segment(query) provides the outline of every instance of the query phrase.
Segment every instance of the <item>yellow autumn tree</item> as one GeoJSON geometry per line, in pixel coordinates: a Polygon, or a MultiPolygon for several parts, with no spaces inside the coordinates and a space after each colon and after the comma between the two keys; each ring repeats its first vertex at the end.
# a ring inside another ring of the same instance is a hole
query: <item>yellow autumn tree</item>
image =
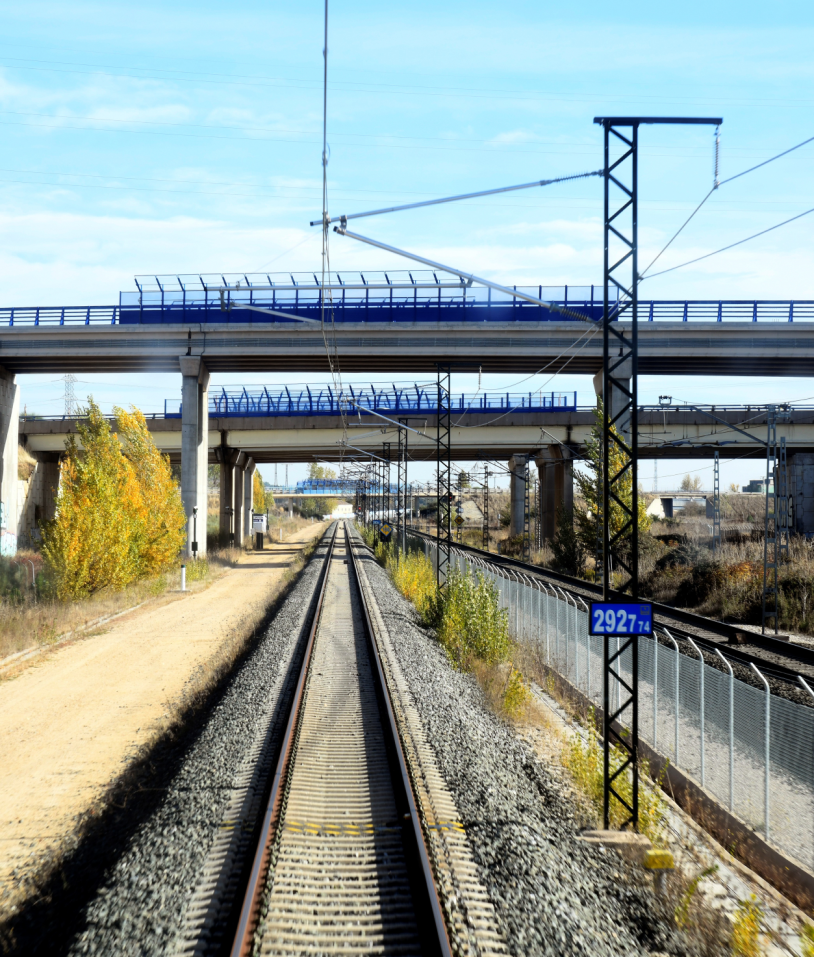
{"type": "Polygon", "coordinates": [[[66,455],[61,466],[61,477],[55,519],[43,525],[43,554],[50,569],[58,599],[73,600],[84,598],[106,587],[117,588],[157,571],[176,558],[184,538],[184,515],[178,490],[172,479],[168,461],[155,448],[141,413],[134,409],[129,414],[117,409],[117,423],[123,431],[123,445],[91,397],[84,422],[78,425],[78,437],[72,434],[66,443],[66,455]]]}
{"type": "Polygon", "coordinates": [[[273,496],[266,492],[259,470],[255,469],[253,476],[253,509],[255,513],[265,513],[267,507],[273,507],[273,496]],[[267,506],[267,493],[271,497],[271,501],[267,506]]]}
{"type": "Polygon", "coordinates": [[[141,494],[139,499],[129,503],[137,517],[138,540],[136,544],[138,557],[138,578],[156,574],[176,559],[185,542],[186,520],[178,485],[172,475],[169,459],[158,450],[148,429],[144,414],[134,406],[128,411],[118,407],[114,408],[119,439],[124,453],[135,471],[141,494]]]}
{"type": "MultiPolygon", "coordinates": [[[[597,526],[603,522],[603,504],[599,489],[599,482],[602,472],[602,442],[604,422],[604,412],[602,400],[598,399],[594,424],[590,437],[586,440],[585,472],[575,471],[574,477],[580,497],[584,503],[584,507],[574,506],[574,516],[577,535],[583,547],[591,554],[596,550],[597,526]]],[[[627,509],[611,500],[609,511],[611,536],[617,536],[629,520],[629,511],[632,506],[632,473],[629,469],[615,485],[615,492],[627,509]]],[[[630,460],[617,444],[613,444],[610,453],[610,471],[612,475],[619,475],[630,460]]],[[[651,517],[647,514],[645,501],[639,496],[637,522],[640,535],[648,531],[651,524],[651,517]]]]}

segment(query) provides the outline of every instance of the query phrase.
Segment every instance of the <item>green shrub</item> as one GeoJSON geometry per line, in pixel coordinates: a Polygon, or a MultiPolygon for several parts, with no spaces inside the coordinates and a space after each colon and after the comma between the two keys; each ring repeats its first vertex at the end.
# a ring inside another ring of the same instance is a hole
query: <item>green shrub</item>
{"type": "Polygon", "coordinates": [[[439,609],[438,637],[448,654],[458,667],[465,667],[469,658],[476,658],[490,665],[507,660],[511,650],[508,625],[508,612],[499,606],[499,594],[497,588],[480,573],[475,576],[461,573],[458,569],[452,569],[449,573],[439,609]]]}
{"type": "MultiPolygon", "coordinates": [[[[594,725],[592,713],[588,726],[588,736],[586,741],[579,735],[574,735],[568,744],[563,763],[577,786],[587,797],[597,816],[603,814],[604,790],[604,757],[603,748],[594,725]]],[[[642,787],[640,783],[639,792],[639,828],[656,845],[662,844],[666,804],[656,789],[642,787]]],[[[633,790],[631,774],[625,770],[616,780],[615,788],[629,805],[632,801],[633,790]]],[[[627,812],[621,803],[612,799],[610,806],[610,827],[619,827],[627,817],[627,812]]],[[[610,756],[611,774],[621,767],[627,757],[620,748],[613,747],[610,756]]],[[[640,773],[645,775],[649,772],[646,762],[640,761],[640,773]]]]}

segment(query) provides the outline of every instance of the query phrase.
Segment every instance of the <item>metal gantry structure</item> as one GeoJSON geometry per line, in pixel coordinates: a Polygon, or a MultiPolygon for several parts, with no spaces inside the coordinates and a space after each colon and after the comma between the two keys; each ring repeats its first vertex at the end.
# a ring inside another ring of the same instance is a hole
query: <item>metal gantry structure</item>
{"type": "Polygon", "coordinates": [[[450,561],[452,543],[451,520],[452,485],[451,440],[451,410],[450,406],[451,386],[451,367],[447,364],[438,364],[437,369],[437,498],[436,521],[438,550],[437,569],[437,582],[439,589],[444,589],[450,561]]]}
{"type": "MultiPolygon", "coordinates": [[[[637,394],[638,350],[638,127],[647,124],[699,124],[720,126],[723,119],[660,117],[596,117],[594,122],[602,126],[604,134],[603,299],[603,350],[602,395],[603,404],[601,509],[602,515],[601,557],[603,598],[606,602],[620,595],[638,600],[638,409],[637,394]],[[611,254],[611,241],[622,246],[620,255],[611,254]],[[615,589],[613,573],[622,578],[615,589]],[[611,154],[621,146],[621,153],[613,160],[611,154]]],[[[638,635],[619,637],[612,650],[609,636],[604,639],[603,671],[604,827],[610,827],[610,806],[612,798],[622,806],[626,815],[620,826],[638,828],[639,757],[638,752],[638,635]],[[630,773],[632,779],[631,798],[628,802],[617,783],[630,773]],[[621,750],[624,759],[611,771],[611,753],[614,748],[621,750]],[[611,687],[618,689],[615,702],[611,704],[611,687]],[[629,678],[621,665],[625,659],[629,678]]]]}

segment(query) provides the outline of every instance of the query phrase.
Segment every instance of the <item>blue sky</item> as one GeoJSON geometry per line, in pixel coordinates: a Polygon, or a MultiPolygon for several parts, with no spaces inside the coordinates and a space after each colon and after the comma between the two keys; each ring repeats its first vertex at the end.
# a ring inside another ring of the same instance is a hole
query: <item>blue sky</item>
{"type": "MultiPolygon", "coordinates": [[[[114,303],[136,274],[319,269],[319,234],[306,225],[321,209],[322,9],[320,3],[28,3],[4,8],[0,51],[0,123],[4,145],[0,176],[0,269],[3,305],[114,303]]],[[[331,7],[329,108],[331,214],[595,169],[601,165],[601,133],[591,119],[609,113],[723,116],[720,177],[725,178],[814,134],[814,12],[805,3],[569,5],[395,2],[388,5],[339,1],[331,7]]],[[[601,280],[601,182],[596,179],[369,221],[371,235],[504,282],[583,285],[601,280]]],[[[813,215],[740,248],[642,284],[641,296],[658,298],[814,298],[813,215]]],[[[718,190],[663,259],[665,268],[718,248],[814,206],[810,146],[718,190]]],[[[642,260],[652,257],[713,184],[713,132],[708,127],[643,128],[640,173],[642,260]]],[[[771,401],[814,396],[814,382],[806,380],[643,379],[639,393],[646,402],[665,392],[692,401],[771,401]]],[[[178,377],[82,377],[76,393],[158,411],[181,391],[178,377]]],[[[336,237],[330,259],[336,269],[399,268],[398,260],[336,237]]],[[[46,377],[22,377],[23,403],[37,412],[60,412],[61,383],[46,377]]],[[[578,390],[581,401],[590,401],[591,385],[586,377],[563,376],[548,387],[578,390]]],[[[726,484],[760,473],[759,463],[733,463],[722,470],[726,484]]],[[[493,377],[485,386],[504,387],[513,377],[493,377]]],[[[652,467],[641,465],[645,487],[652,467]]]]}

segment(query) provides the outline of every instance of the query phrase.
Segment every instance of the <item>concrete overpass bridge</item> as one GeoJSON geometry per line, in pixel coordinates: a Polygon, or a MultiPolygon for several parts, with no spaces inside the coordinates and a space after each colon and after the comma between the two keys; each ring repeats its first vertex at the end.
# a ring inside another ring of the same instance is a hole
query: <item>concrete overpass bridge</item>
{"type": "MultiPolygon", "coordinates": [[[[0,308],[0,446],[2,450],[0,551],[14,547],[17,508],[16,461],[19,389],[14,376],[26,373],[177,371],[181,374],[184,412],[179,429],[167,424],[164,431],[181,433],[182,492],[192,537],[193,510],[206,502],[206,466],[213,447],[224,446],[255,454],[301,456],[305,454],[291,434],[282,438],[276,425],[262,441],[257,428],[214,427],[214,443],[209,439],[208,390],[211,372],[327,371],[334,353],[343,372],[435,372],[440,362],[460,371],[532,373],[542,370],[597,374],[602,361],[601,306],[595,287],[515,287],[516,296],[502,296],[432,273],[391,272],[336,276],[330,286],[321,286],[316,276],[293,275],[138,278],[134,292],[121,294],[117,305],[101,306],[0,308]],[[569,319],[539,303],[544,300],[568,311],[569,319]],[[325,314],[325,336],[319,319],[325,314]]],[[[695,374],[805,376],[814,372],[814,301],[685,301],[641,301],[639,309],[639,371],[644,374],[695,374]]],[[[473,431],[461,439],[460,456],[477,457],[488,448],[488,435],[473,431]]],[[[544,442],[536,420],[521,424],[535,434],[510,436],[528,450],[544,442]]],[[[576,418],[551,441],[580,444],[580,423],[576,418]]],[[[504,456],[510,452],[505,442],[494,454],[504,456]]],[[[326,446],[333,442],[329,428],[322,437],[326,446]]],[[[168,452],[177,438],[167,434],[168,452]]]]}
{"type": "MultiPolygon", "coordinates": [[[[356,408],[342,420],[332,387],[315,385],[302,390],[224,390],[209,397],[206,464],[221,466],[222,529],[228,532],[236,514],[245,527],[250,509],[251,474],[256,464],[321,461],[341,463],[368,454],[383,456],[383,443],[390,443],[391,458],[397,455],[397,428],[375,414],[404,418],[423,434],[409,433],[409,459],[414,462],[435,462],[436,398],[431,390],[420,388],[356,389],[356,408]]],[[[518,509],[522,507],[524,481],[528,481],[531,462],[538,467],[539,510],[544,538],[554,534],[557,507],[573,503],[573,463],[583,457],[595,420],[593,406],[578,406],[576,393],[539,393],[453,395],[452,457],[459,463],[476,461],[508,463],[512,493],[518,509]]],[[[640,407],[639,446],[642,458],[678,460],[714,456],[766,459],[767,406],[640,407]]],[[[814,532],[814,507],[808,476],[814,475],[814,406],[794,407],[777,429],[786,439],[798,531],[814,532]]],[[[48,478],[28,504],[22,525],[29,527],[36,507],[46,516],[49,507],[45,485],[56,482],[56,464],[69,434],[76,431],[77,420],[64,417],[19,419],[20,443],[37,459],[48,478]]],[[[176,464],[183,463],[184,417],[176,403],[166,403],[167,414],[148,417],[148,425],[158,446],[176,464]]],[[[338,490],[302,487],[276,491],[281,500],[339,494],[338,490]]]]}

